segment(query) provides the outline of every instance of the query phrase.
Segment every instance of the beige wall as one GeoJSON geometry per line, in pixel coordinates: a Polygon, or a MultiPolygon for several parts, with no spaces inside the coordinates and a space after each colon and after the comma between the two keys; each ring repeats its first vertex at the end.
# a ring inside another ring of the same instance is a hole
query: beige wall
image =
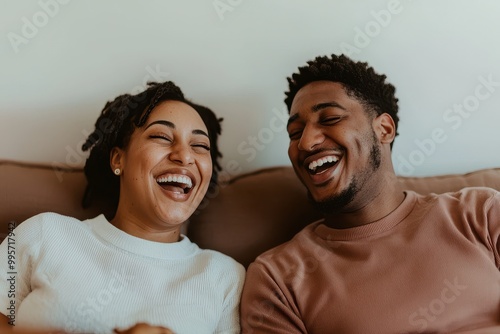
{"type": "Polygon", "coordinates": [[[442,0],[328,1],[254,0],[132,1],[63,0],[17,1],[1,0],[0,127],[0,158],[14,159],[73,165],[83,163],[85,156],[78,151],[82,141],[92,129],[95,119],[106,101],[121,93],[137,91],[149,80],[172,80],[179,84],[187,96],[212,108],[225,119],[221,145],[224,152],[223,167],[232,174],[265,166],[289,164],[286,154],[288,139],[283,127],[284,115],[283,92],[286,88],[286,77],[314,56],[347,51],[355,59],[367,61],[380,71],[385,72],[396,87],[401,109],[400,135],[395,144],[393,157],[397,172],[406,175],[429,175],[467,171],[499,165],[500,123],[500,2],[495,0],[472,1],[442,0]]]}

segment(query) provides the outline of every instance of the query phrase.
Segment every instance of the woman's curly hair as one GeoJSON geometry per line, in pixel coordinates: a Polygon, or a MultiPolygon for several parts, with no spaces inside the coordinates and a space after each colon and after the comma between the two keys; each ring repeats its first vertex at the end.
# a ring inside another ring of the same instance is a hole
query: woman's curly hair
{"type": "Polygon", "coordinates": [[[82,147],[83,151],[90,150],[90,154],[86,161],[84,168],[87,184],[82,203],[85,209],[96,202],[102,205],[108,219],[112,218],[117,210],[120,189],[119,178],[114,175],[110,166],[110,154],[114,147],[122,148],[126,147],[135,129],[144,126],[154,108],[164,101],[171,100],[183,102],[194,108],[198,113],[207,127],[210,143],[213,168],[209,190],[217,186],[218,174],[221,169],[219,161],[222,155],[218,147],[218,137],[221,133],[221,123],[223,119],[216,116],[212,110],[206,107],[192,102],[186,99],[180,88],[170,81],[162,83],[150,82],[146,90],[135,95],[125,94],[116,97],[113,101],[107,102],[96,122],[94,131],[89,135],[82,147]]]}
{"type": "Polygon", "coordinates": [[[391,84],[386,82],[386,75],[379,74],[365,62],[356,62],[344,55],[337,56],[333,54],[331,57],[323,56],[316,57],[314,60],[307,62],[307,66],[299,67],[298,72],[287,78],[289,87],[289,91],[285,93],[286,97],[284,101],[287,107],[289,112],[294,98],[299,90],[306,85],[315,81],[331,81],[341,83],[348,94],[358,99],[366,108],[367,112],[374,112],[378,115],[385,113],[389,114],[393,119],[397,130],[398,123],[399,119],[398,115],[398,100],[395,96],[395,87],[391,84]]]}

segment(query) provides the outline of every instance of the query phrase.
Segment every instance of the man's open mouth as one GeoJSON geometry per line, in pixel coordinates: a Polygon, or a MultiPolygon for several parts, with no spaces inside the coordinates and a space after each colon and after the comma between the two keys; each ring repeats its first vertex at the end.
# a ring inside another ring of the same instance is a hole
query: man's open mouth
{"type": "Polygon", "coordinates": [[[191,178],[185,175],[173,174],[169,174],[161,177],[157,178],[157,182],[163,189],[174,192],[187,194],[192,189],[193,185],[191,178]]]}
{"type": "Polygon", "coordinates": [[[308,172],[312,175],[320,174],[328,169],[332,167],[339,161],[339,157],[335,156],[331,155],[333,156],[326,156],[313,161],[309,163],[308,168],[308,172]]]}

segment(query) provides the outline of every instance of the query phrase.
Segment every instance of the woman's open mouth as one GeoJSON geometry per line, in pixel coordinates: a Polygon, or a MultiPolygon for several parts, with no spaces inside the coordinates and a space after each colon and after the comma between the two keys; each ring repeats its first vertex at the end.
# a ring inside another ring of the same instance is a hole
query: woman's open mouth
{"type": "Polygon", "coordinates": [[[168,174],[156,179],[156,182],[165,190],[180,194],[188,194],[193,187],[193,183],[190,177],[185,175],[175,174],[168,174]]]}

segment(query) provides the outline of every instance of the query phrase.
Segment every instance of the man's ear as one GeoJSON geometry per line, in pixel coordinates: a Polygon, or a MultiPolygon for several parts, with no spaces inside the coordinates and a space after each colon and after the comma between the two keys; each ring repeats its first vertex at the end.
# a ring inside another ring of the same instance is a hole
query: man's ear
{"type": "Polygon", "coordinates": [[[111,150],[110,155],[110,167],[113,172],[117,169],[118,169],[123,172],[124,166],[124,161],[123,163],[124,157],[124,150],[118,147],[115,147],[111,150]]]}
{"type": "Polygon", "coordinates": [[[388,144],[392,143],[396,135],[396,129],[394,121],[392,117],[388,113],[383,113],[375,118],[373,122],[373,128],[378,138],[381,143],[388,144]]]}

